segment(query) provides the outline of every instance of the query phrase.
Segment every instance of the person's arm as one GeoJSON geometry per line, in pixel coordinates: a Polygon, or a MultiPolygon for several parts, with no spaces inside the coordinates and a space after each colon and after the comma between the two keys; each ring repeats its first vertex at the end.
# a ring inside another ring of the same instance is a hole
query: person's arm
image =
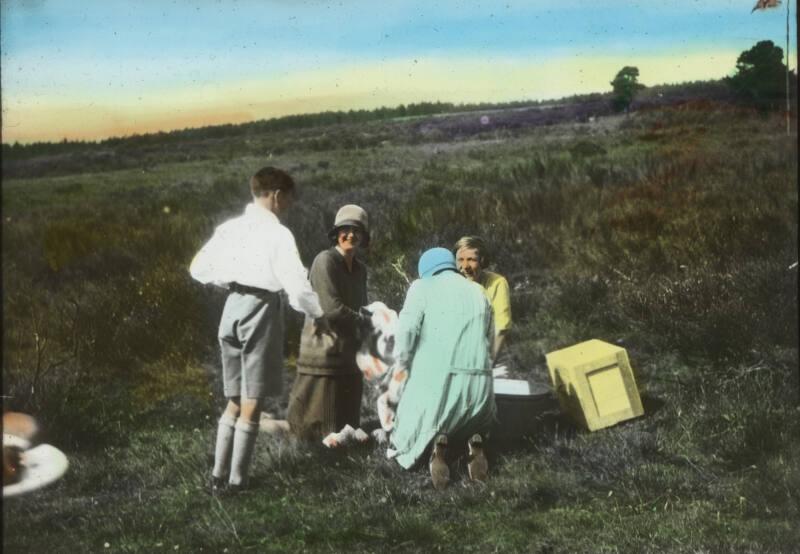
{"type": "Polygon", "coordinates": [[[399,315],[395,337],[395,356],[396,364],[401,368],[409,368],[420,332],[424,317],[425,299],[421,287],[421,281],[417,280],[412,283],[407,293],[402,310],[399,315]]]}
{"type": "Polygon", "coordinates": [[[493,340],[491,358],[493,363],[497,358],[499,353],[505,344],[506,336],[507,331],[503,330],[496,334],[493,340]]]}
{"type": "Polygon", "coordinates": [[[290,305],[295,309],[317,320],[323,316],[323,309],[320,304],[320,299],[308,280],[306,270],[301,261],[294,238],[289,230],[286,228],[281,245],[275,250],[274,265],[274,273],[288,297],[290,305]]]}
{"type": "Polygon", "coordinates": [[[209,241],[203,245],[194,257],[190,265],[189,270],[192,278],[204,284],[212,284],[223,287],[227,285],[223,280],[221,274],[225,264],[223,255],[225,251],[224,242],[224,230],[217,228],[209,241]]]}
{"type": "Polygon", "coordinates": [[[491,301],[494,318],[494,335],[492,343],[492,362],[494,363],[505,344],[511,324],[510,289],[508,282],[504,277],[498,276],[492,287],[492,297],[491,301]]]}
{"type": "Polygon", "coordinates": [[[506,332],[510,329],[512,321],[510,299],[510,288],[507,280],[500,275],[493,286],[493,290],[491,302],[495,319],[495,334],[499,335],[506,332]]]}
{"type": "Polygon", "coordinates": [[[489,359],[490,365],[493,365],[495,357],[494,340],[496,336],[495,331],[495,321],[494,314],[490,300],[484,295],[484,297],[486,304],[486,310],[488,315],[485,327],[485,338],[487,346],[487,350],[490,360],[489,359]]]}
{"type": "Polygon", "coordinates": [[[362,266],[363,270],[362,271],[363,276],[362,287],[362,294],[360,304],[361,307],[368,305],[367,286],[367,274],[366,267],[362,266]]]}

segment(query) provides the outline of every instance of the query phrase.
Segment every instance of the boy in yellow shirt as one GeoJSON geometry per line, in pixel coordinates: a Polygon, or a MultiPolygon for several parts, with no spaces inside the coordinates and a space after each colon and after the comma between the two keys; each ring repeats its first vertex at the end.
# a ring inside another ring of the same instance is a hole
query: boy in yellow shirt
{"type": "Polygon", "coordinates": [[[465,236],[457,241],[453,249],[459,271],[468,279],[478,283],[483,287],[492,307],[494,322],[495,335],[491,354],[494,367],[507,363],[506,339],[511,325],[510,290],[506,278],[499,274],[484,269],[488,264],[488,254],[485,242],[478,236],[465,236]]]}

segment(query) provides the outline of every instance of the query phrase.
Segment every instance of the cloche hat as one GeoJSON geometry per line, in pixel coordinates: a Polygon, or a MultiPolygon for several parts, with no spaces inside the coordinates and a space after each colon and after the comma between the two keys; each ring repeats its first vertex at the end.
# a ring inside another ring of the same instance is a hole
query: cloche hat
{"type": "Polygon", "coordinates": [[[328,234],[331,239],[335,241],[337,232],[340,227],[349,226],[357,227],[362,230],[363,234],[362,245],[366,247],[369,243],[370,238],[369,233],[369,225],[367,212],[359,206],[351,204],[340,207],[336,215],[333,227],[328,234]]]}
{"type": "Polygon", "coordinates": [[[450,269],[457,272],[455,258],[452,252],[446,248],[438,247],[427,250],[420,258],[418,264],[418,271],[420,278],[427,278],[444,269],[450,269]]]}

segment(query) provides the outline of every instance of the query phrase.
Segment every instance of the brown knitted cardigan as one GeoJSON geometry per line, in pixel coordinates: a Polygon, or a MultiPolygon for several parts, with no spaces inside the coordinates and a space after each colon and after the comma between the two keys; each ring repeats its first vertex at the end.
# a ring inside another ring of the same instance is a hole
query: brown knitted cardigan
{"type": "Polygon", "coordinates": [[[331,325],[333,338],[327,334],[313,335],[313,321],[307,317],[301,336],[299,355],[297,361],[298,373],[316,375],[337,375],[359,373],[354,357],[359,346],[356,334],[359,308],[367,304],[367,269],[357,258],[353,260],[352,271],[348,270],[344,257],[336,248],[332,247],[318,254],[312,264],[309,279],[314,290],[319,296],[321,306],[331,325]]]}

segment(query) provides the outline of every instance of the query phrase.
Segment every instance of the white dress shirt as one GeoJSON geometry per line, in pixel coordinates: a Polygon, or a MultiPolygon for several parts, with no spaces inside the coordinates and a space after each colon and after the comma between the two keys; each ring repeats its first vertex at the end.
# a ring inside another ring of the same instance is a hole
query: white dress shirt
{"type": "Polygon", "coordinates": [[[247,205],[243,215],[230,219],[217,227],[212,237],[195,256],[190,267],[192,277],[203,284],[209,283],[226,288],[232,282],[275,292],[285,290],[293,308],[315,319],[323,315],[318,296],[312,289],[307,276],[307,270],[302,264],[293,234],[278,219],[271,211],[253,202],[247,205]]]}

